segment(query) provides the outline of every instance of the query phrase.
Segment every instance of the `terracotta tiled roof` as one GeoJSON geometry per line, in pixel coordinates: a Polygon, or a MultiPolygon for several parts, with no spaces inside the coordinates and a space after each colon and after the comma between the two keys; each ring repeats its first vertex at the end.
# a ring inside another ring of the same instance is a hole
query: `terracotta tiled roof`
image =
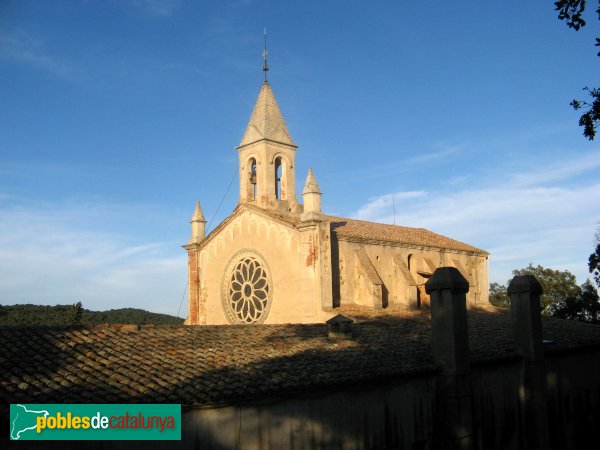
{"type": "Polygon", "coordinates": [[[385,224],[330,216],[324,217],[331,222],[332,230],[338,237],[361,240],[371,240],[384,242],[397,243],[413,246],[418,246],[447,249],[470,252],[487,255],[486,251],[464,243],[432,232],[422,228],[415,228],[385,224]]]}
{"type": "MultiPolygon", "coordinates": [[[[373,241],[385,243],[386,242],[413,246],[446,249],[474,253],[482,255],[490,255],[486,251],[462,242],[443,236],[422,228],[416,228],[385,224],[333,216],[323,215],[323,219],[330,222],[332,232],[339,238],[365,242],[373,241]]],[[[237,205],[236,210],[212,231],[202,245],[206,244],[236,213],[243,209],[250,209],[295,227],[301,222],[298,214],[285,214],[275,210],[261,208],[251,204],[237,205]]]]}
{"type": "Polygon", "coordinates": [[[300,222],[300,218],[299,214],[282,213],[276,210],[268,209],[259,207],[252,204],[244,204],[243,207],[266,215],[275,219],[286,223],[290,225],[296,225],[300,222]]]}
{"type": "MultiPolygon", "coordinates": [[[[72,329],[48,328],[0,328],[0,416],[7,415],[9,403],[77,403],[168,402],[189,405],[208,405],[240,402],[267,397],[274,397],[327,388],[372,383],[380,380],[435,371],[431,355],[430,320],[428,311],[408,311],[392,307],[378,311],[362,307],[345,307],[334,310],[354,319],[353,330],[354,338],[349,340],[328,339],[325,325],[250,325],[175,327],[142,327],[138,330],[110,326],[72,329]]],[[[508,312],[493,308],[470,312],[470,350],[473,364],[515,358],[508,312]]],[[[556,341],[549,352],[591,345],[600,345],[600,327],[571,321],[544,318],[544,336],[556,341]]]]}

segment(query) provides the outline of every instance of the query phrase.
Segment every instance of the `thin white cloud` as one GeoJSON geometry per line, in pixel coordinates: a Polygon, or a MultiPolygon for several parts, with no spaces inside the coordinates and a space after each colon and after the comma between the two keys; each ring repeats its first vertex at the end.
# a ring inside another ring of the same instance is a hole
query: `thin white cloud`
{"type": "MultiPolygon", "coordinates": [[[[421,227],[467,242],[490,251],[490,280],[504,283],[511,276],[511,271],[525,266],[530,262],[563,270],[569,270],[576,274],[580,283],[587,278],[587,259],[592,250],[593,232],[600,218],[600,183],[592,182],[567,185],[544,186],[550,182],[578,180],[584,173],[597,169],[598,155],[582,155],[580,158],[541,168],[532,172],[517,173],[514,177],[496,177],[497,181],[484,187],[472,187],[458,191],[420,191],[417,197],[412,191],[395,195],[396,200],[403,197],[403,201],[396,201],[396,223],[408,226],[421,227]]],[[[371,199],[354,213],[353,217],[393,224],[394,218],[391,200],[393,194],[386,194],[371,199]]]]}
{"type": "MultiPolygon", "coordinates": [[[[185,255],[176,243],[164,242],[140,243],[136,236],[86,230],[86,225],[92,229],[95,218],[112,213],[106,206],[81,206],[75,207],[62,205],[38,206],[27,208],[3,207],[0,211],[0,297],[3,304],[27,303],[44,304],[65,304],[81,301],[85,308],[99,310],[127,307],[136,307],[175,315],[177,311],[185,283],[185,255]]],[[[138,214],[143,208],[120,207],[116,205],[117,215],[129,209],[132,214],[138,214]]],[[[186,311],[185,304],[181,311],[186,311]]]]}
{"type": "Polygon", "coordinates": [[[401,205],[403,200],[410,200],[424,197],[428,194],[424,191],[407,191],[403,192],[398,192],[390,194],[387,194],[373,198],[365,205],[360,208],[355,215],[356,218],[369,220],[373,217],[376,217],[387,214],[394,208],[394,202],[397,206],[401,205]]]}
{"type": "Polygon", "coordinates": [[[128,3],[142,11],[146,14],[153,16],[167,17],[172,15],[176,10],[180,8],[183,3],[183,0],[129,0],[128,3]]]}
{"type": "Polygon", "coordinates": [[[44,69],[57,75],[63,77],[69,76],[72,72],[72,67],[67,63],[51,55],[45,47],[43,41],[34,39],[29,35],[21,33],[17,35],[4,36],[0,36],[0,57],[11,59],[39,68],[44,69]]]}
{"type": "MultiPolygon", "coordinates": [[[[441,142],[437,142],[430,145],[433,151],[417,150],[411,151],[411,157],[388,161],[384,164],[380,164],[367,166],[363,165],[358,169],[347,170],[345,174],[338,169],[337,172],[339,176],[329,185],[341,185],[358,182],[396,176],[402,174],[421,170],[425,167],[430,167],[444,160],[450,156],[460,154],[467,148],[467,144],[461,144],[451,145],[441,142]]],[[[455,178],[452,182],[460,182],[459,178],[455,178]]],[[[403,150],[396,153],[401,154],[405,153],[403,150]]]]}
{"type": "Polygon", "coordinates": [[[411,164],[417,164],[430,163],[430,162],[442,159],[459,152],[460,148],[459,146],[454,146],[452,147],[446,147],[440,150],[432,152],[424,153],[418,153],[414,156],[406,160],[406,163],[411,164]]]}
{"type": "Polygon", "coordinates": [[[516,174],[512,178],[512,182],[513,186],[531,186],[551,182],[555,182],[565,180],[573,177],[579,174],[600,169],[600,152],[596,151],[592,153],[574,159],[556,162],[546,167],[542,170],[533,170],[516,174]]]}
{"type": "Polygon", "coordinates": [[[180,62],[157,62],[154,67],[156,70],[160,70],[170,72],[179,72],[177,71],[186,72],[190,72],[199,75],[205,76],[210,74],[210,72],[207,68],[191,64],[180,62]]]}

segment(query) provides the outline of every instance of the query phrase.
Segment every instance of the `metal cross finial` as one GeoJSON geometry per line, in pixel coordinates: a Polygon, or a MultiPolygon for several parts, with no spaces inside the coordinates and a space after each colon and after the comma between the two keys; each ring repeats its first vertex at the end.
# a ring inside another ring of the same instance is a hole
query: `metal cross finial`
{"type": "Polygon", "coordinates": [[[267,73],[269,69],[269,67],[267,63],[267,54],[268,56],[267,47],[267,39],[266,26],[264,29],[264,44],[263,57],[264,61],[262,69],[264,73],[264,78],[266,82],[267,80],[267,73]]]}

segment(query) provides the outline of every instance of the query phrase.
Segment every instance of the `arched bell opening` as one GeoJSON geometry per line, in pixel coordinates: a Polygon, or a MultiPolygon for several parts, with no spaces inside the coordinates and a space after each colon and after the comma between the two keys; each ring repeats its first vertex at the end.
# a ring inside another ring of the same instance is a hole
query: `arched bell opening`
{"type": "Polygon", "coordinates": [[[274,167],[275,173],[275,197],[277,200],[281,200],[282,192],[281,193],[282,181],[282,164],[281,157],[280,159],[279,157],[275,159],[274,167]]]}
{"type": "Polygon", "coordinates": [[[250,201],[256,200],[257,194],[257,164],[255,158],[250,158],[246,166],[248,170],[247,177],[248,175],[247,186],[247,196],[250,201]]]}

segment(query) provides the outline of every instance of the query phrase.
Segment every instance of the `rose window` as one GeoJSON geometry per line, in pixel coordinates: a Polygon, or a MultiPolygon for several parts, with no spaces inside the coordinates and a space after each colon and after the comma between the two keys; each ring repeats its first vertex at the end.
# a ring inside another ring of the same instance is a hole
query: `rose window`
{"type": "Polygon", "coordinates": [[[229,323],[252,324],[261,323],[266,319],[270,306],[270,290],[269,275],[265,267],[255,255],[245,254],[234,257],[225,276],[223,298],[223,304],[229,323]]]}

